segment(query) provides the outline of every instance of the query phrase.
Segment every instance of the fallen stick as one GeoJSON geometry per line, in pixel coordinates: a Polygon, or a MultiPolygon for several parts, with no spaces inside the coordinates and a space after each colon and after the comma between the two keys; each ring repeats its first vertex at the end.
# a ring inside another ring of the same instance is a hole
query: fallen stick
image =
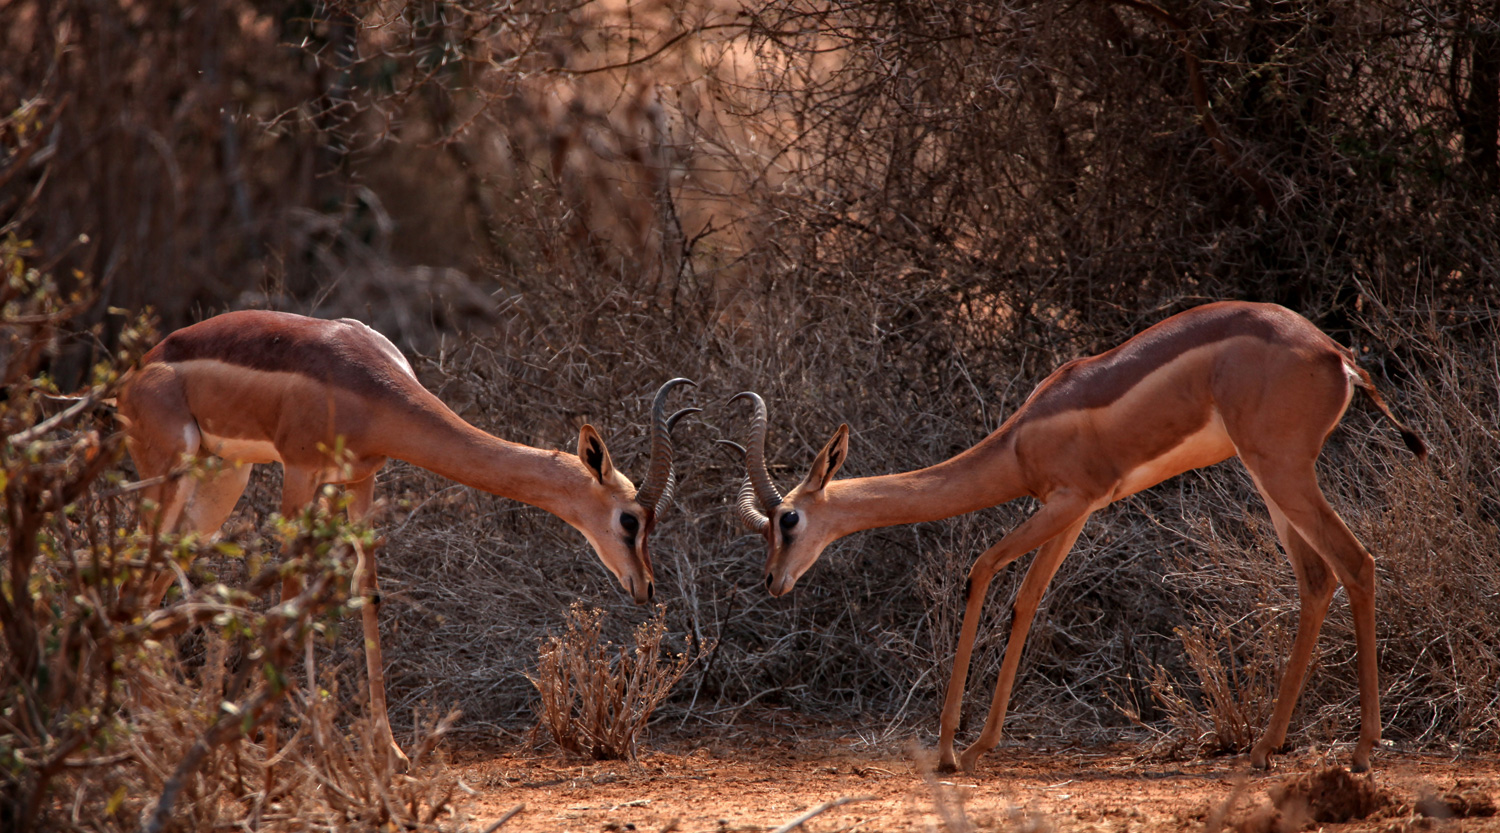
{"type": "Polygon", "coordinates": [[[773,833],[790,833],[806,822],[819,815],[830,810],[852,803],[876,800],[876,796],[846,796],[826,802],[815,807],[773,831],[773,833]]]}
{"type": "Polygon", "coordinates": [[[484,833],[494,833],[524,809],[525,805],[522,803],[516,805],[499,819],[484,830],[484,833]]]}

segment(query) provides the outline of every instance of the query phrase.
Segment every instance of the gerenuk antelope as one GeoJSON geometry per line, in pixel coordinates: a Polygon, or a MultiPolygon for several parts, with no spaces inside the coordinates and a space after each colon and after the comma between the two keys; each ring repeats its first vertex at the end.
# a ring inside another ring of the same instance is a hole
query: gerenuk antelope
{"type": "MultiPolygon", "coordinates": [[[[667,393],[690,380],[675,378],[660,387],[653,402],[651,459],[640,491],[614,466],[603,439],[592,425],[581,426],[576,455],[504,441],[468,424],[420,384],[400,351],[380,333],[353,319],[326,320],[270,311],[241,311],[222,314],[170,334],[144,356],[117,400],[130,454],[142,479],[161,478],[146,494],[158,507],[146,522],[166,531],[213,533],[224,523],[247,485],[252,463],[280,462],[285,470],[280,512],[288,516],[310,504],[323,484],[343,484],[349,491],[348,513],[359,520],[371,510],[376,473],[389,458],[399,459],[483,491],[525,502],[553,513],[583,533],[603,563],[638,604],[652,599],[654,588],[648,536],[670,502],[674,481],[670,435],[673,424],[696,407],[665,416],[667,393]],[[173,476],[186,460],[220,457],[224,465],[201,476],[173,476]]],[[[381,739],[402,764],[406,759],[393,739],[387,717],[375,601],[379,591],[373,555],[357,566],[356,586],[365,599],[363,623],[372,711],[381,739]]],[[[173,575],[164,572],[151,592],[153,607],[170,587],[173,575]]],[[[300,591],[293,581],[283,586],[283,599],[300,591]]]]}
{"type": "Polygon", "coordinates": [[[970,570],[963,623],[941,717],[939,767],[968,770],[998,742],[1023,644],[1044,591],[1092,512],[1180,473],[1239,456],[1264,499],[1297,579],[1301,604],[1298,628],[1269,725],[1250,753],[1253,766],[1264,769],[1283,743],[1336,582],[1346,587],[1355,628],[1362,724],[1352,766],[1365,771],[1380,733],[1374,560],[1328,503],[1319,486],[1314,465],[1324,442],[1347,409],[1356,388],[1363,390],[1420,459],[1427,452],[1421,439],[1393,415],[1353,356],[1300,315],[1276,305],[1221,301],[1167,318],[1106,353],[1069,362],[1042,381],[1018,410],[987,438],[947,461],[913,472],[834,481],[848,450],[848,425],[841,425],[815,459],[804,481],[782,497],[765,465],[766,410],[759,396],[744,392],[755,408],[746,455],[747,478],[738,501],[742,521],[768,541],[766,584],[772,595],[786,594],[833,540],[859,530],[947,518],[1031,495],[1042,504],[1033,515],[981,555],[970,570]],[[1024,554],[1039,548],[1015,599],[1011,629],[991,708],[979,738],[955,759],[954,742],[971,654],[987,589],[997,572],[1024,554]]]}

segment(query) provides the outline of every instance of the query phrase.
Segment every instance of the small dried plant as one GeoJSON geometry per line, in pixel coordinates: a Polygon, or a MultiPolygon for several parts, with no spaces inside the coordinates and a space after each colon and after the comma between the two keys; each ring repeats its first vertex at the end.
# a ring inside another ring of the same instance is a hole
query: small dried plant
{"type": "Polygon", "coordinates": [[[1198,680],[1199,696],[1195,698],[1175,687],[1165,668],[1156,666],[1147,685],[1150,693],[1166,713],[1171,729],[1157,743],[1153,753],[1173,757],[1190,750],[1200,754],[1231,753],[1247,751],[1267,724],[1275,701],[1278,672],[1276,646],[1237,643],[1229,628],[1220,623],[1176,629],[1189,666],[1198,680]]]}
{"type": "Polygon", "coordinates": [[[540,720],[560,747],[601,760],[635,759],[637,739],[652,715],[693,662],[692,639],[688,636],[688,651],[663,658],[662,642],[666,632],[664,605],[658,605],[653,616],[634,630],[634,649],[602,641],[603,611],[576,602],[570,607],[565,634],[548,636],[541,641],[537,674],[529,678],[541,696],[540,720]]]}

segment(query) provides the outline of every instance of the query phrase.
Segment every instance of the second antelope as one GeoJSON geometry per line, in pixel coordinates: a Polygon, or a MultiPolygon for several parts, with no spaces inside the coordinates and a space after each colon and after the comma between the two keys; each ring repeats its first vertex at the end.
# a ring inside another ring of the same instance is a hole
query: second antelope
{"type": "MultiPolygon", "coordinates": [[[[229,516],[247,484],[253,463],[280,462],[284,471],[280,512],[288,517],[312,502],[322,484],[345,484],[350,492],[349,515],[358,520],[371,510],[376,473],[389,458],[400,459],[475,488],[544,508],[582,532],[600,559],[639,604],[651,600],[655,584],[647,539],[673,493],[671,427],[695,407],[665,415],[667,393],[690,380],[673,378],[658,390],[652,409],[651,461],[640,491],[614,465],[602,438],[592,425],[581,426],[576,455],[507,442],[469,425],[419,383],[408,362],[386,337],[353,319],[327,320],[269,311],[238,311],[219,315],[170,334],[143,357],[118,398],[128,449],[142,479],[160,478],[146,493],[159,507],[147,521],[166,531],[216,532],[229,516]],[[178,469],[185,459],[221,457],[224,467],[200,476],[182,476],[178,469]]],[[[376,610],[378,588],[373,555],[363,553],[355,581],[366,601],[363,623],[372,710],[381,742],[402,763],[406,758],[394,741],[387,718],[376,610]]],[[[160,602],[174,576],[165,572],[152,590],[152,606],[160,602]]],[[[283,601],[299,591],[294,581],[283,585],[283,601]]]]}
{"type": "Polygon", "coordinates": [[[968,770],[998,742],[1022,647],[1045,589],[1093,512],[1180,473],[1239,456],[1264,499],[1297,579],[1301,605],[1298,628],[1268,727],[1250,752],[1253,765],[1263,769],[1282,744],[1337,582],[1346,587],[1355,629],[1361,719],[1352,767],[1365,771],[1380,733],[1374,560],[1326,500],[1318,484],[1314,461],[1358,389],[1363,390],[1418,457],[1426,456],[1423,441],[1393,416],[1352,354],[1296,313],[1275,305],[1225,301],[1194,308],[1154,325],[1112,350],[1065,364],[1038,385],[1018,411],[977,445],[940,464],[912,472],[834,481],[848,451],[848,425],[841,425],[815,459],[804,481],[783,497],[765,465],[766,410],[759,396],[743,392],[755,405],[739,507],[743,522],[768,540],[766,586],[773,595],[787,594],[830,542],[858,530],[947,518],[1031,495],[1042,504],[1034,514],[981,555],[970,570],[963,623],[941,717],[939,767],[968,770]],[[1015,600],[1011,629],[988,718],[978,739],[956,759],[953,749],[968,669],[987,588],[999,570],[1038,547],[1015,600]]]}

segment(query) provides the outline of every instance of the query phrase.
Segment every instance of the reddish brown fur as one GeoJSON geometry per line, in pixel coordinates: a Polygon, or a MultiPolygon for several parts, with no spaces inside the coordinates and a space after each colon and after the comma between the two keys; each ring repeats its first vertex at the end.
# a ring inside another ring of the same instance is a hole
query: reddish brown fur
{"type": "Polygon", "coordinates": [[[1347,353],[1324,334],[1308,327],[1300,316],[1277,317],[1268,312],[1268,307],[1240,302],[1221,302],[1198,307],[1161,321],[1109,351],[1065,363],[1038,386],[1022,409],[1033,419],[1073,410],[1103,408],[1113,403],[1155,371],[1190,350],[1237,337],[1252,337],[1300,351],[1333,349],[1347,353]]]}
{"type": "Polygon", "coordinates": [[[248,310],[225,313],[172,333],[144,356],[143,365],[158,362],[173,364],[205,358],[259,371],[293,373],[363,394],[408,388],[411,377],[404,367],[398,365],[360,325],[278,312],[248,310]]]}

